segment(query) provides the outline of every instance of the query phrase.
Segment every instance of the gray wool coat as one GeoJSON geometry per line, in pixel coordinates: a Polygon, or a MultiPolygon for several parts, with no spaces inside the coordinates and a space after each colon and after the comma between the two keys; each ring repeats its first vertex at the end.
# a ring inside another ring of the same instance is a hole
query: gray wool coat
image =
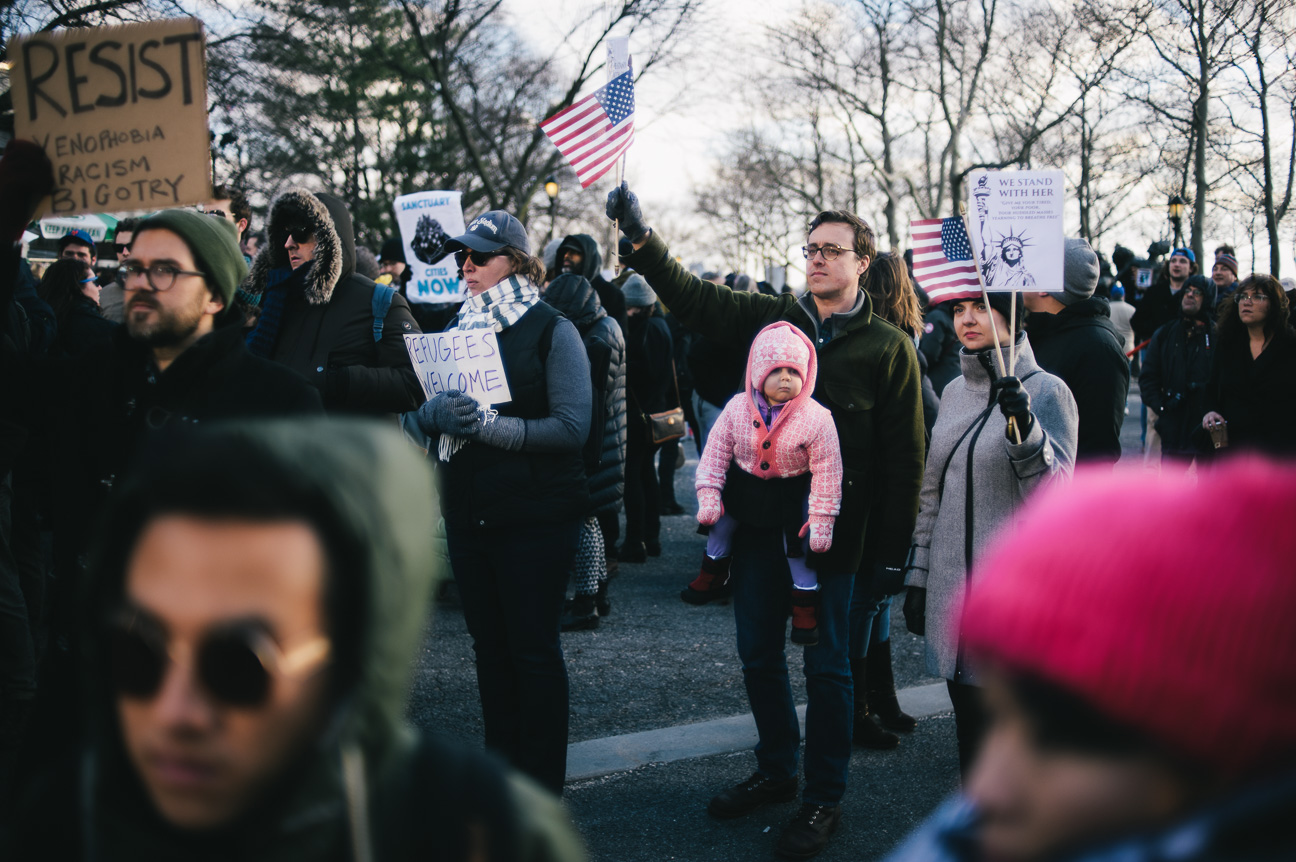
{"type": "Polygon", "coordinates": [[[998,406],[991,410],[979,435],[975,429],[963,436],[989,405],[991,381],[999,376],[993,355],[959,352],[963,376],[949,382],[942,396],[940,411],[933,432],[926,465],[906,584],[926,589],[926,663],[930,673],[963,683],[976,682],[959,653],[959,614],[968,586],[968,551],[975,560],[999,531],[1011,527],[1023,501],[1037,488],[1051,481],[1069,481],[1075,462],[1079,416],[1074,398],[1062,379],[1039,369],[1028,341],[1020,336],[1017,343],[1016,376],[1024,379],[1035,421],[1021,445],[1010,442],[1005,436],[1006,420],[998,406]],[[968,453],[972,437],[976,437],[970,477],[970,497],[968,453]],[[969,544],[966,527],[969,499],[972,513],[972,530],[969,544]]]}

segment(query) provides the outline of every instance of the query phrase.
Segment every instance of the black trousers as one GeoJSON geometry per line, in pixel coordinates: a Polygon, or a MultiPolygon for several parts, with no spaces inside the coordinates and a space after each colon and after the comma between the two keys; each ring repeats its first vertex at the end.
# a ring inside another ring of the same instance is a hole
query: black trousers
{"type": "Polygon", "coordinates": [[[626,523],[625,542],[631,545],[649,540],[658,540],[660,533],[660,510],[659,487],[654,465],[654,456],[660,446],[649,441],[646,427],[643,423],[630,422],[628,431],[625,478],[625,509],[626,523]]]}
{"type": "Polygon", "coordinates": [[[987,727],[987,719],[982,700],[981,687],[947,680],[948,692],[954,708],[961,778],[966,782],[970,769],[974,763],[987,727]]]}

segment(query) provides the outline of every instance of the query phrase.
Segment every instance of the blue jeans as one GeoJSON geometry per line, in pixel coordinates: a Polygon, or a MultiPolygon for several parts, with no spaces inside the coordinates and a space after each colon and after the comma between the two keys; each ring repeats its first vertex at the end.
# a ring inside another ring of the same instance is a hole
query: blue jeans
{"type": "MultiPolygon", "coordinates": [[[[737,531],[731,567],[738,650],[759,739],[755,750],[759,772],[773,779],[782,780],[796,776],[800,737],[785,651],[791,577],[783,547],[782,531],[743,526],[737,531]]],[[[852,576],[820,573],[819,644],[803,648],[807,695],[804,802],[826,805],[838,805],[845,792],[851,749],[853,691],[847,649],[852,576]]]]}
{"type": "Polygon", "coordinates": [[[473,640],[487,746],[501,753],[514,766],[560,796],[565,778],[568,727],[568,680],[560,639],[560,622],[568,575],[576,553],[580,521],[565,524],[485,530],[447,529],[447,540],[453,573],[461,595],[466,623],[473,640]]]}
{"type": "Polygon", "coordinates": [[[890,621],[890,610],[893,597],[873,594],[867,588],[857,589],[853,592],[850,611],[850,634],[849,654],[851,659],[862,659],[867,656],[870,646],[883,643],[889,639],[890,621]]]}

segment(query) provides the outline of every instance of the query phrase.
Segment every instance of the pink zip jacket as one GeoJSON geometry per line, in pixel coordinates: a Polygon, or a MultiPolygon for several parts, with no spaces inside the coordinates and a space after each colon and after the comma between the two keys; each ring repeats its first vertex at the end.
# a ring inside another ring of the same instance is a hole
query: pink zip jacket
{"type": "Polygon", "coordinates": [[[695,476],[700,502],[699,521],[713,524],[715,519],[704,520],[704,510],[712,499],[717,505],[730,462],[736,460],[741,470],[757,478],[788,478],[812,472],[809,500],[810,524],[821,523],[831,536],[831,524],[840,510],[843,469],[838,437],[830,410],[811,399],[817,376],[817,357],[811,341],[793,324],[781,320],[762,329],[753,342],[748,361],[745,392],[734,396],[726,405],[710,433],[695,476]],[[774,368],[790,367],[799,371],[804,385],[800,393],[782,406],[774,405],[772,424],[767,424],[758,405],[769,407],[761,394],[764,379],[774,368]]]}

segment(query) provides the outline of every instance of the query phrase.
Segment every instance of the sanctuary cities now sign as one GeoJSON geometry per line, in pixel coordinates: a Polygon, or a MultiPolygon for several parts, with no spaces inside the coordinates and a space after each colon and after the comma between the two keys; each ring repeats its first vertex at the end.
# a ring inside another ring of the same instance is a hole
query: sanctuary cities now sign
{"type": "Polygon", "coordinates": [[[414,369],[427,398],[431,399],[442,392],[457,390],[474,397],[483,407],[511,402],[512,398],[498,345],[497,335],[491,328],[404,335],[414,369]]]}
{"type": "Polygon", "coordinates": [[[455,259],[440,250],[448,240],[466,232],[461,206],[461,191],[425,191],[397,197],[394,207],[405,250],[405,260],[411,271],[411,277],[406,287],[406,297],[410,302],[435,303],[455,302],[465,298],[455,259]]]}
{"type": "Polygon", "coordinates": [[[61,30],[16,37],[8,46],[12,100],[15,114],[15,136],[41,144],[54,165],[55,191],[39,206],[38,215],[161,209],[211,200],[209,136],[207,118],[205,43],[201,22],[193,17],[111,27],[61,30]]]}

